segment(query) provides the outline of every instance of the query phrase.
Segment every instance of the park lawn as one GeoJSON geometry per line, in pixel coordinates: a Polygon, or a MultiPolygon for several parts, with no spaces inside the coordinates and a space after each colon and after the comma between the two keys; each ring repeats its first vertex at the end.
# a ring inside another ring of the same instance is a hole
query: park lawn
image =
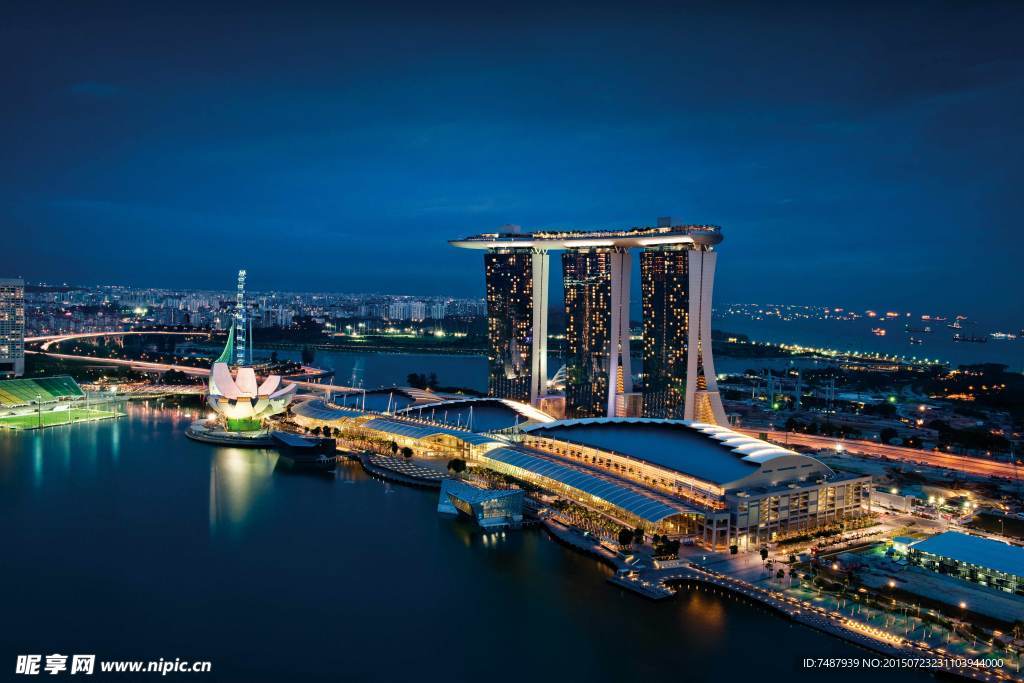
{"type": "MultiPolygon", "coordinates": [[[[81,408],[75,408],[64,411],[56,411],[42,412],[41,417],[42,426],[47,427],[82,421],[92,421],[120,416],[119,412],[81,408]]],[[[4,417],[0,418],[0,428],[21,429],[30,429],[37,428],[40,423],[40,415],[35,412],[21,415],[4,417]]]]}

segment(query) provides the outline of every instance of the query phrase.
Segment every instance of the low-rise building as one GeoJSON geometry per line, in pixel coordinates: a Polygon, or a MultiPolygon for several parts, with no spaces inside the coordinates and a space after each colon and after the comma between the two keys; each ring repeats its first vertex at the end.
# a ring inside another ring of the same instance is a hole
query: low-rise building
{"type": "Polygon", "coordinates": [[[453,479],[442,480],[437,512],[448,514],[456,514],[461,513],[475,520],[479,526],[486,530],[500,529],[519,526],[522,522],[524,491],[520,489],[486,489],[453,479]]]}
{"type": "Polygon", "coordinates": [[[908,557],[911,563],[933,571],[1017,595],[1024,595],[1024,549],[1004,542],[984,537],[949,531],[937,535],[909,546],[908,557]]]}

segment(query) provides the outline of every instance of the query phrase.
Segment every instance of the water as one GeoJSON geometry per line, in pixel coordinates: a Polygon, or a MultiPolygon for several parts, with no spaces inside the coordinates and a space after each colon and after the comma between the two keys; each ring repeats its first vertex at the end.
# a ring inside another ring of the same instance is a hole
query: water
{"type": "MultiPolygon", "coordinates": [[[[755,320],[737,315],[716,316],[713,325],[718,329],[747,335],[754,341],[795,344],[840,350],[901,356],[908,358],[940,360],[955,365],[990,362],[1006,364],[1011,371],[1024,372],[1024,338],[1008,341],[990,340],[984,343],[954,342],[951,336],[958,331],[947,328],[945,322],[924,322],[918,319],[894,319],[864,318],[850,321],[840,320],[799,320],[787,321],[776,319],[755,320]],[[917,329],[929,324],[933,331],[929,334],[904,331],[908,322],[917,329]],[[908,340],[912,337],[922,339],[922,345],[911,345],[908,340]],[[878,336],[871,331],[875,328],[885,329],[886,335],[878,336]]],[[[967,324],[960,332],[965,335],[987,336],[992,326],[967,324]]],[[[1003,328],[1016,334],[1017,328],[1003,328]]],[[[716,356],[716,370],[719,364],[716,356]]]]}
{"type": "Polygon", "coordinates": [[[799,657],[864,656],[866,652],[726,597],[698,591],[659,604],[626,593],[606,583],[607,568],[558,545],[536,530],[484,536],[467,523],[438,517],[434,492],[389,486],[365,476],[355,464],[342,466],[336,476],[305,476],[277,472],[273,452],[211,447],[184,438],[192,411],[132,403],[121,420],[0,435],[0,532],[5,542],[0,561],[3,613],[0,623],[0,670],[10,672],[17,653],[96,653],[99,659],[210,659],[215,681],[355,680],[490,681],[640,680],[682,676],[688,680],[757,675],[792,676],[799,657]]]}
{"type": "MultiPolygon", "coordinates": [[[[407,385],[407,378],[410,373],[436,373],[440,386],[466,388],[481,392],[487,392],[487,357],[480,355],[453,355],[343,352],[317,350],[314,366],[335,371],[334,382],[338,385],[371,388],[407,385]]],[[[823,365],[820,361],[784,358],[733,358],[721,356],[715,358],[716,371],[723,373],[733,372],[740,373],[749,368],[771,368],[780,369],[791,366],[795,363],[805,366],[823,365]]],[[[553,375],[564,362],[554,353],[549,356],[549,375],[553,375]]],[[[279,351],[278,355],[283,359],[299,360],[299,351],[279,351]]],[[[635,358],[634,367],[638,372],[641,367],[641,359],[635,358]]],[[[388,401],[385,393],[380,410],[388,401]]]]}

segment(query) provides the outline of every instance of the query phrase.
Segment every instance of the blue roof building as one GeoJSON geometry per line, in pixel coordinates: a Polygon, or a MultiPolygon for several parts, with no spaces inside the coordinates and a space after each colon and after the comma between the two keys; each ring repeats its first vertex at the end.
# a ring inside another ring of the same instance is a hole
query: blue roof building
{"type": "Polygon", "coordinates": [[[949,531],[911,545],[909,549],[909,557],[912,562],[925,568],[1003,591],[1024,595],[1024,548],[989,538],[949,531]]]}

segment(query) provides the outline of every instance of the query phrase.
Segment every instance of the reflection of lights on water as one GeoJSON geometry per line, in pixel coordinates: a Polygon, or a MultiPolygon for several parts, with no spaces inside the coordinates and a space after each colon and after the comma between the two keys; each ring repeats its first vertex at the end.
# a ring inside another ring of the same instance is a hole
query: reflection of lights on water
{"type": "Polygon", "coordinates": [[[240,527],[254,507],[264,489],[270,482],[278,456],[267,451],[249,450],[237,448],[219,448],[211,460],[209,520],[211,533],[216,531],[219,526],[240,527]]]}
{"type": "Polygon", "coordinates": [[[490,532],[482,534],[481,538],[482,544],[486,547],[496,546],[500,542],[506,540],[506,534],[503,530],[499,532],[490,532]]]}

